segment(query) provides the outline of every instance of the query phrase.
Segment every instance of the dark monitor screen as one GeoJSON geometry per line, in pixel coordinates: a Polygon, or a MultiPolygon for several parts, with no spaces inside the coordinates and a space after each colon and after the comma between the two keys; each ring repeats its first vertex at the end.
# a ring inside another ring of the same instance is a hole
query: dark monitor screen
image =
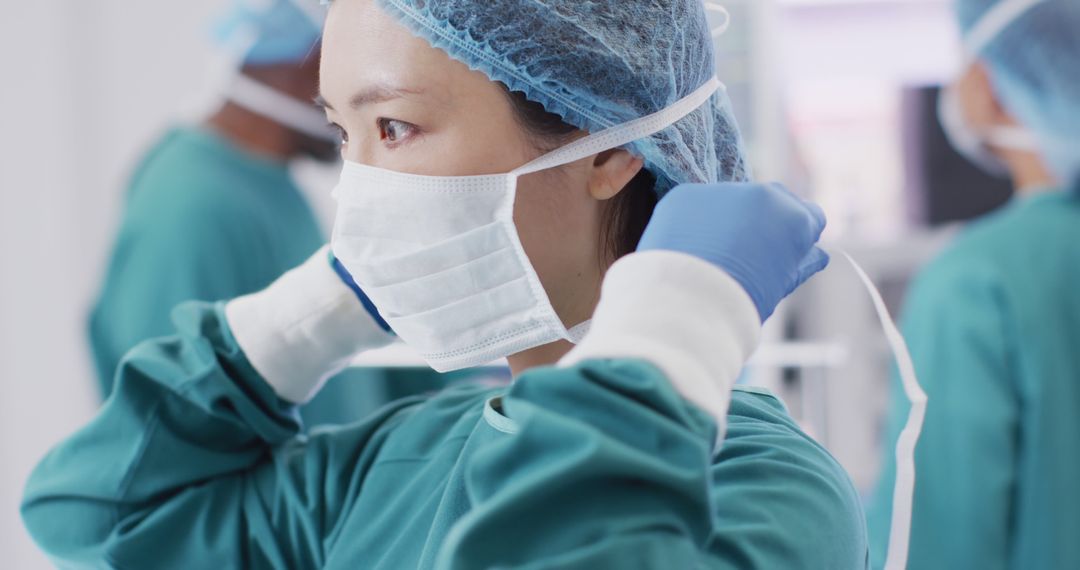
{"type": "Polygon", "coordinates": [[[905,178],[905,190],[915,221],[924,225],[935,226],[951,222],[969,220],[994,210],[1009,200],[1013,192],[1011,182],[988,175],[952,148],[938,119],[937,103],[940,87],[919,87],[905,90],[902,99],[902,113],[905,178]]]}

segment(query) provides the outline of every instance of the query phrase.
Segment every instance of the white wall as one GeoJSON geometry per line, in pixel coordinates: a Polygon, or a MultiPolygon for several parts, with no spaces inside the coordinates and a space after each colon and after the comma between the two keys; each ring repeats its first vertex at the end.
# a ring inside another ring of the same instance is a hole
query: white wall
{"type": "Polygon", "coordinates": [[[83,319],[98,281],[111,236],[124,180],[139,152],[199,90],[211,48],[205,40],[208,16],[220,0],[186,0],[182,2],[135,2],[131,0],[40,0],[32,2],[4,2],[0,8],[0,207],[0,388],[0,552],[4,552],[4,567],[25,570],[50,567],[23,531],[17,511],[23,483],[34,464],[51,445],[86,421],[94,409],[94,386],[83,336],[83,319]]]}

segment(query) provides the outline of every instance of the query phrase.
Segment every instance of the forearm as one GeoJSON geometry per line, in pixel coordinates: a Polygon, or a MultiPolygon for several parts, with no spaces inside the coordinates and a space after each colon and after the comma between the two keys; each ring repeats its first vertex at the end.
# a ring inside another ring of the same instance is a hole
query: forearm
{"type": "MultiPolygon", "coordinates": [[[[270,460],[272,449],[296,435],[301,428],[295,406],[316,390],[323,378],[338,370],[347,356],[390,337],[380,330],[376,336],[359,321],[350,323],[362,332],[344,330],[355,313],[335,287],[351,295],[332,272],[325,258],[289,273],[265,291],[223,305],[189,304],[174,312],[178,336],[142,343],[123,360],[118,372],[117,392],[91,424],[53,450],[39,466],[28,483],[22,515],[41,546],[59,560],[87,563],[104,561],[109,550],[123,549],[119,529],[160,510],[172,516],[200,518],[203,511],[216,510],[225,518],[241,516],[241,489],[232,489],[234,503],[223,502],[212,495],[241,482],[244,475],[270,460]]],[[[152,527],[142,527],[142,532],[155,532],[152,527]]]]}
{"type": "Polygon", "coordinates": [[[740,285],[723,271],[701,260],[680,253],[654,251],[634,254],[614,264],[605,278],[601,300],[595,313],[590,333],[561,363],[567,365],[598,358],[633,358],[645,360],[660,368],[678,393],[711,416],[719,428],[717,442],[722,439],[730,391],[745,363],[756,347],[760,336],[760,321],[750,299],[740,285]]]}
{"type": "Polygon", "coordinates": [[[344,369],[360,351],[386,346],[395,338],[378,323],[331,267],[327,248],[323,248],[300,267],[287,273],[264,291],[233,300],[225,307],[230,326],[239,346],[249,358],[253,366],[281,397],[294,403],[304,403],[312,398],[330,377],[344,369]]]}
{"type": "Polygon", "coordinates": [[[22,509],[25,522],[35,539],[54,559],[74,563],[101,563],[119,538],[119,530],[127,517],[150,511],[188,487],[244,471],[266,459],[268,449],[298,433],[299,425],[294,407],[277,396],[251,366],[230,335],[220,306],[188,304],[175,311],[178,336],[141,343],[120,363],[116,391],[97,417],[87,426],[50,452],[29,479],[22,509]]]}

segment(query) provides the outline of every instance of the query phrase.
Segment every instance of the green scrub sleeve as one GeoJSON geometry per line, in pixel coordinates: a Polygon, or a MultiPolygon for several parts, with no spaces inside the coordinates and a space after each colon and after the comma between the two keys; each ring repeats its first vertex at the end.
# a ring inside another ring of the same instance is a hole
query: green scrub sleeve
{"type": "MultiPolygon", "coordinates": [[[[189,568],[193,560],[204,568],[316,568],[322,565],[326,540],[351,502],[347,494],[359,481],[342,481],[331,465],[353,465],[351,477],[360,478],[380,445],[366,440],[395,418],[392,409],[359,426],[298,439],[297,408],[276,396],[236,346],[220,306],[191,303],[175,311],[178,336],[141,344],[121,362],[116,394],[92,423],[51,452],[30,478],[22,514],[33,537],[60,567],[107,565],[116,568],[189,568]]],[[[441,568],[487,568],[489,563],[570,565],[602,562],[629,569],[643,560],[673,564],[699,560],[710,531],[709,454],[716,428],[712,420],[680,397],[654,368],[632,363],[543,370],[523,378],[505,400],[509,415],[522,423],[521,433],[474,454],[466,483],[474,507],[444,544],[441,568]]]]}
{"type": "MultiPolygon", "coordinates": [[[[989,570],[1007,567],[1009,558],[1011,495],[1016,482],[1017,438],[1019,427],[1019,396],[1012,380],[1016,356],[1007,332],[1016,328],[1009,321],[1009,306],[992,268],[948,258],[931,265],[917,281],[908,299],[902,324],[921,383],[930,398],[922,436],[917,446],[910,562],[912,568],[977,568],[989,570]]],[[[868,514],[875,568],[883,567],[888,539],[895,460],[892,451],[909,409],[898,378],[892,390],[883,474],[868,514]]]]}
{"type": "Polygon", "coordinates": [[[395,414],[391,407],[367,422],[331,433],[296,438],[300,428],[296,407],[279,398],[252,367],[231,336],[221,307],[190,302],[174,311],[178,336],[140,344],[120,363],[116,394],[89,425],[50,452],[30,477],[21,514],[33,538],[59,567],[188,569],[195,560],[200,568],[320,568],[325,538],[346,507],[345,494],[352,486],[325,466],[333,462],[358,466],[357,477],[378,445],[368,439],[395,414]]]}

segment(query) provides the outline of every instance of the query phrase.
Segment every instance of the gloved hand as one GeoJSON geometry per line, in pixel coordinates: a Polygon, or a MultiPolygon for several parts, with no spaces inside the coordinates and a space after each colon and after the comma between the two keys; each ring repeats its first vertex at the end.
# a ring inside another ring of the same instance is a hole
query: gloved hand
{"type": "Polygon", "coordinates": [[[393,333],[391,327],[379,313],[374,304],[358,285],[348,271],[331,251],[329,255],[329,259],[332,267],[340,279],[350,288],[360,301],[369,314],[371,315],[378,325],[388,332],[393,333]]]}
{"type": "Polygon", "coordinates": [[[667,250],[689,254],[709,262],[731,275],[751,297],[763,322],[772,314],[778,304],[812,276],[825,268],[829,261],[828,255],[816,245],[826,224],[825,214],[818,206],[800,199],[779,184],[722,183],[683,185],[670,191],[659,203],[638,247],[638,251],[667,250]]]}

